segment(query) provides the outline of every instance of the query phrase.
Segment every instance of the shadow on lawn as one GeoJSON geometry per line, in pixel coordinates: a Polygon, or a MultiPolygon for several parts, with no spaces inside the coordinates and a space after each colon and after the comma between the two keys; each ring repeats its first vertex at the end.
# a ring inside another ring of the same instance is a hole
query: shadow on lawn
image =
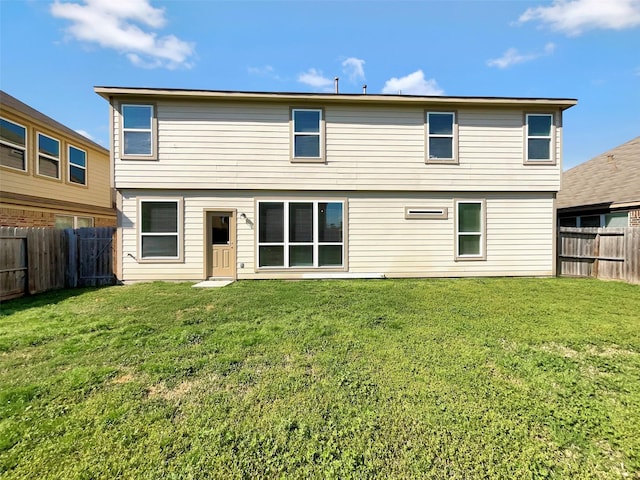
{"type": "Polygon", "coordinates": [[[58,303],[74,297],[82,295],[86,293],[112,287],[114,286],[102,286],[96,287],[73,288],[54,290],[49,291],[32,295],[28,295],[11,300],[3,301],[0,307],[0,317],[9,315],[32,308],[36,308],[58,303]]]}

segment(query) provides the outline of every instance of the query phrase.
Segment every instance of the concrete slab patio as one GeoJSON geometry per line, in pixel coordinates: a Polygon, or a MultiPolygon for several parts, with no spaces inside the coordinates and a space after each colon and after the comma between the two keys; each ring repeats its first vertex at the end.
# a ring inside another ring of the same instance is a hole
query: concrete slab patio
{"type": "Polygon", "coordinates": [[[233,280],[207,280],[193,285],[194,288],[217,288],[226,286],[234,282],[233,280]]]}

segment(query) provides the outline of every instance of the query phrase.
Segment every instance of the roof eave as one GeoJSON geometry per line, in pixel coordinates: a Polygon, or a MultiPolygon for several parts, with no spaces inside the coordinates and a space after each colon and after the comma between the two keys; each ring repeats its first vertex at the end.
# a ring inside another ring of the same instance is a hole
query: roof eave
{"type": "Polygon", "coordinates": [[[197,99],[249,101],[298,102],[304,101],[330,103],[413,104],[434,104],[453,105],[502,106],[553,107],[565,110],[577,104],[577,99],[554,98],[483,97],[459,96],[430,96],[375,94],[357,94],[343,93],[339,94],[321,93],[259,92],[174,89],[143,88],[96,86],[93,91],[108,101],[115,96],[160,97],[168,97],[197,99]]]}

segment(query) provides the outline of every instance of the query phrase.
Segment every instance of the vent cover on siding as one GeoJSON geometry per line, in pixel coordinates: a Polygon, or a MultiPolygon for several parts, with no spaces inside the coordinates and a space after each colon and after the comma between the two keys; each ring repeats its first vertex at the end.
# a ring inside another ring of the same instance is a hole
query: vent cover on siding
{"type": "Polygon", "coordinates": [[[405,207],[405,219],[448,219],[448,211],[447,207],[405,207]]]}

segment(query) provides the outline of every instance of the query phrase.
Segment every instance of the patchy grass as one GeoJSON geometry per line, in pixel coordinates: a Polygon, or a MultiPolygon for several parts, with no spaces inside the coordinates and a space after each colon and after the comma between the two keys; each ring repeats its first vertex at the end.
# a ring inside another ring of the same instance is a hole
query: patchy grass
{"type": "Polygon", "coordinates": [[[147,284],[91,290],[70,290],[4,303],[0,317],[0,476],[7,478],[455,478],[640,478],[640,287],[621,283],[566,279],[459,279],[449,280],[317,281],[284,282],[272,281],[239,282],[222,289],[192,289],[189,284],[147,284]]]}

